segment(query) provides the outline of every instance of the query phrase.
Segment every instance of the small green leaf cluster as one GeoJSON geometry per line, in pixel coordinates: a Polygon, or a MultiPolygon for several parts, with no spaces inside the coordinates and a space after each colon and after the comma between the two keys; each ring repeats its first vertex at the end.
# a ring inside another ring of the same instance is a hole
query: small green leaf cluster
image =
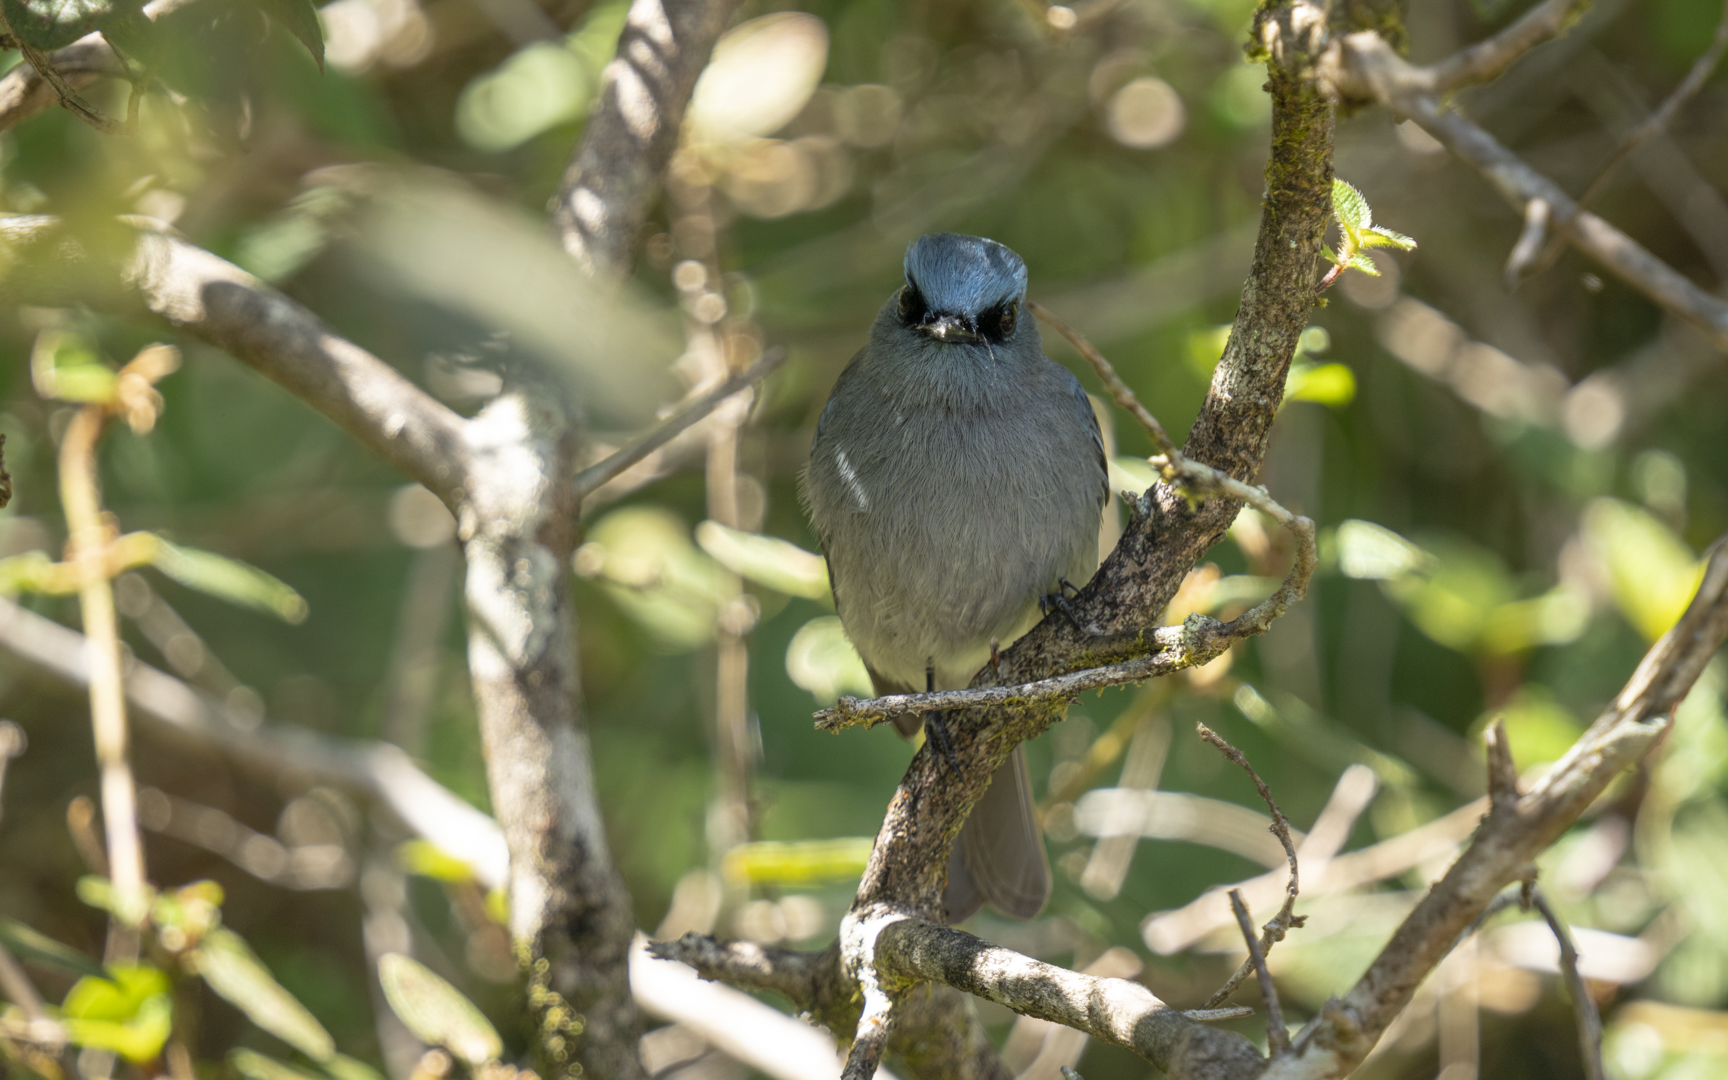
{"type": "MultiPolygon", "coordinates": [[[[339,1053],[329,1032],[275,977],[240,936],[220,923],[224,891],[213,881],[199,881],[175,890],[147,890],[145,915],[139,928],[148,946],[148,959],[134,964],[106,966],[18,922],[0,918],[0,942],[23,957],[81,975],[58,1008],[47,1010],[71,1044],[111,1051],[139,1064],[156,1060],[175,1026],[174,981],[193,974],[258,1026],[320,1066],[331,1080],[383,1080],[369,1065],[339,1053]]],[[[248,1080],[281,1080],[288,1076],[313,1076],[250,1051],[236,1050],[231,1063],[248,1080]]],[[[121,918],[118,896],[107,878],[87,876],[77,881],[76,894],[86,903],[121,918]]],[[[15,1007],[0,1012],[0,1024],[10,1019],[15,1007]]]]}
{"type": "Polygon", "coordinates": [[[1335,177],[1332,190],[1333,212],[1340,228],[1341,239],[1337,253],[1328,247],[1323,249],[1326,258],[1342,269],[1356,269],[1373,276],[1380,276],[1380,272],[1366,252],[1372,248],[1387,247],[1405,251],[1414,250],[1417,245],[1415,239],[1373,223],[1371,209],[1365,197],[1352,185],[1335,177]]]}

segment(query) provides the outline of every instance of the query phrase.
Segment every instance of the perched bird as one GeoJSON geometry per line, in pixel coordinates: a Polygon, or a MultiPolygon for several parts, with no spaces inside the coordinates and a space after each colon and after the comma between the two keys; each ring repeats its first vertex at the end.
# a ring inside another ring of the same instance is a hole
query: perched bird
{"type": "MultiPolygon", "coordinates": [[[[1096,568],[1101,511],[1108,494],[1102,438],[1088,399],[1072,372],[1044,356],[1035,320],[1023,307],[1028,273],[1021,258],[1006,246],[985,238],[938,232],[915,240],[905,253],[905,283],[880,310],[867,342],[841,375],[820,418],[804,483],[805,500],[829,567],[838,613],[879,694],[964,687],[987,660],[994,642],[1009,643],[1037,622],[1044,600],[1086,580],[1096,568]]],[[[951,859],[944,901],[948,922],[959,922],[987,901],[1005,915],[1034,917],[1048,898],[1052,881],[1036,823],[1024,751],[1015,749],[966,823],[951,859]]],[[[915,734],[918,717],[898,722],[904,735],[915,734]]]]}

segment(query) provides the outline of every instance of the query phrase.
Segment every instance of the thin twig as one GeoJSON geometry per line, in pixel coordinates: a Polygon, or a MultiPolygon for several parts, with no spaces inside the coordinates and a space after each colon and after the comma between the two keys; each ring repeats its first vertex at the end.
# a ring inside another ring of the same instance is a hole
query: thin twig
{"type": "Polygon", "coordinates": [[[703,418],[732,396],[758,383],[779,367],[786,358],[785,350],[776,348],[767,351],[752,367],[731,377],[720,385],[693,400],[680,411],[668,417],[634,443],[578,473],[572,483],[579,496],[585,496],[637,463],[703,418]]]}
{"type": "Polygon", "coordinates": [[[1556,251],[1563,241],[1557,241],[1545,251],[1542,246],[1546,236],[1549,217],[1549,206],[1545,199],[1535,198],[1527,203],[1524,210],[1524,227],[1508,258],[1503,274],[1503,279],[1508,289],[1514,288],[1532,265],[1549,257],[1549,252],[1556,251]]]}
{"type": "Polygon", "coordinates": [[[1557,915],[1540,889],[1532,887],[1529,892],[1531,902],[1545,920],[1557,939],[1560,952],[1560,968],[1571,996],[1578,1029],[1579,1044],[1586,1080],[1605,1080],[1601,1054],[1602,1028],[1599,1010],[1579,970],[1579,956],[1566,923],[1557,915]]]}
{"type": "Polygon", "coordinates": [[[82,98],[59,71],[51,57],[27,42],[20,40],[18,46],[26,61],[54,90],[63,106],[96,129],[106,134],[113,134],[121,131],[121,124],[107,117],[82,98]]]}
{"type": "Polygon", "coordinates": [[[1529,50],[1559,35],[1588,4],[1590,0],[1546,0],[1528,11],[1516,21],[1490,38],[1466,48],[1424,70],[1428,93],[1445,93],[1467,85],[1493,80],[1529,50]]]}
{"type": "Polygon", "coordinates": [[[1237,890],[1231,890],[1228,895],[1237,922],[1244,937],[1268,1013],[1268,1042],[1269,1056],[1275,1059],[1289,1051],[1289,1036],[1284,1024],[1276,989],[1266,963],[1266,958],[1256,937],[1249,913],[1237,890]]]}
{"type": "Polygon", "coordinates": [[[128,757],[128,738],[117,622],[110,580],[106,575],[106,552],[114,530],[102,513],[97,485],[95,451],[108,412],[102,404],[79,407],[63,437],[59,465],[62,502],[69,532],[70,560],[80,568],[79,596],[82,619],[90,646],[90,697],[109,863],[116,894],[116,911],[124,924],[134,924],[145,916],[143,851],[136,816],[136,791],[128,757]]]}
{"type": "MultiPolygon", "coordinates": [[[[1197,731],[1201,738],[1216,747],[1224,756],[1247,772],[1273,817],[1270,830],[1279,840],[1285,851],[1290,871],[1285,890],[1285,899],[1278,913],[1263,929],[1263,938],[1253,947],[1249,958],[1201,1007],[1208,1009],[1221,1005],[1245,980],[1257,959],[1261,965],[1274,944],[1283,940],[1290,928],[1302,926],[1306,917],[1294,915],[1294,906],[1299,893],[1299,874],[1297,853],[1291,836],[1289,824],[1266,785],[1243,754],[1204,724],[1197,724],[1197,731]]],[[[1229,890],[1233,909],[1241,904],[1238,890],[1229,890]]]]}
{"type": "MultiPolygon", "coordinates": [[[[1728,50],[1728,2],[1724,2],[1723,12],[1710,44],[1694,63],[1686,76],[1656,110],[1647,116],[1630,131],[1602,166],[1577,200],[1579,208],[1587,208],[1602,194],[1615,171],[1637,148],[1664,131],[1684,104],[1698,93],[1728,50]]],[[[1515,286],[1523,276],[1540,274],[1551,268],[1566,244],[1563,237],[1555,237],[1537,255],[1529,251],[1521,263],[1517,255],[1525,246],[1523,237],[1509,260],[1506,273],[1508,286],[1515,286]]],[[[1542,232],[1538,226],[1536,233],[1539,240],[1542,232]]]]}
{"type": "Polygon", "coordinates": [[[1436,68],[1416,69],[1396,54],[1377,33],[1361,32],[1338,39],[1336,61],[1329,69],[1335,89],[1344,100],[1378,101],[1412,120],[1486,178],[1508,203],[1521,210],[1533,199],[1542,199],[1548,206],[1552,227],[1580,250],[1661,307],[1694,325],[1719,349],[1728,350],[1728,303],[1706,292],[1607,221],[1579,206],[1559,185],[1532,168],[1476,124],[1456,112],[1444,109],[1434,93],[1436,68]]]}
{"type": "Polygon", "coordinates": [[[1132,415],[1147,429],[1160,453],[1173,459],[1180,457],[1180,452],[1162,425],[1138,400],[1134,393],[1115,371],[1113,367],[1084,336],[1042,305],[1034,301],[1026,301],[1029,310],[1067,340],[1093,367],[1105,387],[1119,406],[1132,415]]]}
{"type": "Polygon", "coordinates": [[[1687,75],[1658,108],[1643,120],[1628,134],[1578,199],[1579,207],[1588,207],[1605,187],[1613,171],[1637,148],[1666,129],[1680,109],[1702,89],[1728,49],[1728,2],[1725,2],[1722,14],[1710,44],[1694,63],[1687,75]]]}

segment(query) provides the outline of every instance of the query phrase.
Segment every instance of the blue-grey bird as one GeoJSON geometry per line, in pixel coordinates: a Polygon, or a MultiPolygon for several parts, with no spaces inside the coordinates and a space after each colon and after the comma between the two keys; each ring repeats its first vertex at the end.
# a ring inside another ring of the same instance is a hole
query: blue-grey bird
{"type": "MultiPolygon", "coordinates": [[[[1045,597],[1060,597],[1064,581],[1080,585],[1095,571],[1101,511],[1108,494],[1102,438],[1087,397],[1072,372],[1044,356],[1035,319],[1023,308],[1028,272],[1011,249],[990,239],[941,232],[914,240],[905,255],[905,284],[882,307],[865,344],[841,375],[820,418],[804,483],[805,498],[829,568],[838,613],[879,694],[965,687],[990,656],[993,641],[1005,646],[1037,622],[1045,597]]],[[[1030,919],[1048,899],[1052,880],[1034,815],[1026,759],[1016,747],[965,825],[951,861],[944,901],[948,922],[959,922],[988,901],[1003,914],[1030,919]]],[[[916,732],[916,716],[899,723],[904,735],[916,732]]]]}

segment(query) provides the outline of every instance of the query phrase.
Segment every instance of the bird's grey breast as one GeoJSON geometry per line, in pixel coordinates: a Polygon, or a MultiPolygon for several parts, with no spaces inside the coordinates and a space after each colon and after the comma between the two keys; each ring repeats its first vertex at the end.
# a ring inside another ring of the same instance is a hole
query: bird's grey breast
{"type": "Polygon", "coordinates": [[[917,685],[926,657],[976,650],[1019,629],[1032,605],[1064,575],[1083,581],[1096,563],[1096,536],[1105,483],[1095,423],[1070,373],[1038,354],[968,373],[963,392],[946,392],[940,381],[882,377],[867,349],[844,375],[822,417],[806,483],[811,512],[828,558],[839,605],[853,640],[873,668],[917,685]]]}

